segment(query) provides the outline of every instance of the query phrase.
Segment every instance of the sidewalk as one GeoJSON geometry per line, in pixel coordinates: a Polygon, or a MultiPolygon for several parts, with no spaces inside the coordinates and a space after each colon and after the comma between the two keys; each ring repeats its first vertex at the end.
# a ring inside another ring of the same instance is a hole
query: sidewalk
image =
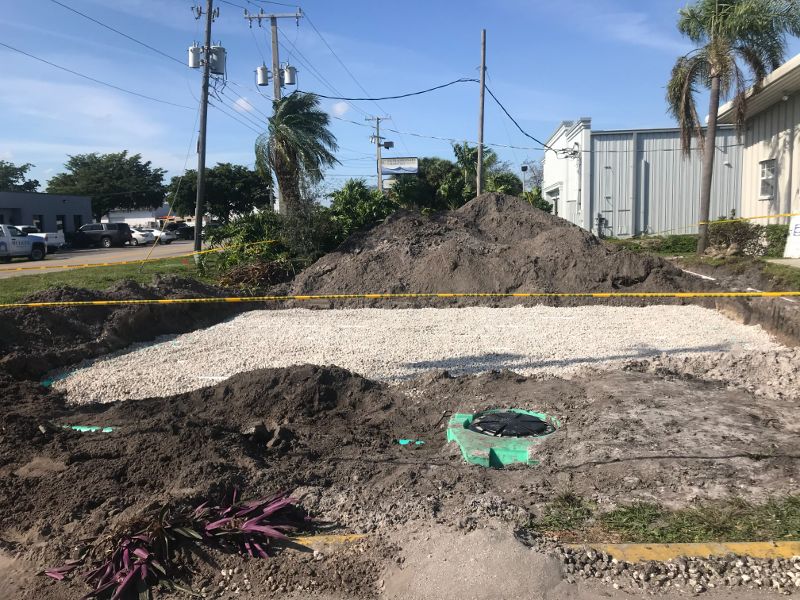
{"type": "Polygon", "coordinates": [[[769,263],[779,264],[796,268],[800,269],[800,258],[781,258],[779,259],[766,259],[769,263]]]}

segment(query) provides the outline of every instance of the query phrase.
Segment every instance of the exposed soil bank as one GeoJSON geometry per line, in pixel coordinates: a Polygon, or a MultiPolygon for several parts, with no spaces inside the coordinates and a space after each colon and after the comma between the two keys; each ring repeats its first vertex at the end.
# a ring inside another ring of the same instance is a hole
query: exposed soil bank
{"type": "MultiPolygon", "coordinates": [[[[248,308],[234,304],[212,304],[208,305],[176,305],[104,307],[94,306],[71,308],[28,308],[3,310],[0,319],[0,371],[19,379],[37,379],[52,369],[69,365],[127,347],[132,343],[151,340],[160,335],[185,332],[214,324],[248,308]]],[[[98,291],[67,287],[57,287],[34,294],[26,298],[25,302],[45,302],[212,297],[224,295],[220,289],[189,279],[170,276],[155,278],[153,285],[145,286],[129,281],[124,281],[104,291],[98,291]]]]}
{"type": "MultiPolygon", "coordinates": [[[[125,523],[132,515],[169,503],[196,503],[222,495],[236,485],[254,497],[281,488],[296,488],[306,508],[351,530],[378,534],[414,521],[474,529],[487,517],[521,525],[543,503],[563,491],[573,491],[608,506],[641,498],[680,507],[694,500],[738,496],[752,500],[798,491],[798,400],[761,398],[720,384],[633,372],[599,373],[573,380],[526,378],[509,372],[457,378],[439,374],[391,388],[337,368],[301,367],[245,372],[219,385],[176,396],[110,405],[66,408],[60,395],[28,382],[4,382],[0,447],[0,544],[37,567],[56,564],[68,556],[75,541],[125,523]],[[491,407],[516,407],[542,410],[563,420],[566,426],[539,448],[540,467],[494,471],[464,464],[456,448],[444,442],[447,412],[468,412],[491,407]],[[60,428],[67,423],[118,427],[114,433],[78,433],[60,428]],[[412,448],[393,443],[398,437],[424,440],[426,444],[412,448]]],[[[332,567],[341,577],[313,577],[314,559],[303,555],[273,561],[254,593],[323,581],[319,589],[360,597],[374,595],[381,565],[394,554],[390,543],[379,538],[332,567]]],[[[35,579],[27,598],[79,597],[79,590],[35,579]]]]}

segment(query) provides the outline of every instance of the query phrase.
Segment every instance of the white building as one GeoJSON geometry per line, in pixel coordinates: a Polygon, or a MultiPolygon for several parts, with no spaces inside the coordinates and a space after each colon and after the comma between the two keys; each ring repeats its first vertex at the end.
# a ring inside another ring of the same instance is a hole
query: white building
{"type": "MultiPolygon", "coordinates": [[[[592,130],[590,118],[582,118],[575,121],[563,121],[546,142],[549,147],[543,160],[543,197],[554,204],[556,214],[586,229],[608,236],[623,237],[646,234],[677,233],[697,233],[702,157],[700,150],[693,149],[688,158],[681,151],[680,133],[677,128],[599,131],[592,130]]],[[[714,184],[712,191],[711,217],[729,216],[733,210],[740,215],[740,197],[742,149],[732,126],[721,126],[717,135],[714,184]]]]}
{"type": "MultiPolygon", "coordinates": [[[[741,216],[748,217],[794,213],[800,212],[800,113],[800,54],[774,71],[762,81],[758,92],[749,90],[743,144],[743,165],[741,173],[741,216]]],[[[735,111],[731,102],[721,107],[719,116],[722,123],[735,123],[735,111]]],[[[758,223],[788,223],[788,217],[758,220],[758,223]]]]}
{"type": "Polygon", "coordinates": [[[129,210],[131,211],[116,210],[112,210],[106,216],[102,217],[101,222],[108,223],[126,223],[132,227],[159,227],[159,219],[163,219],[169,214],[170,210],[169,204],[165,203],[160,207],[155,209],[129,210]]]}

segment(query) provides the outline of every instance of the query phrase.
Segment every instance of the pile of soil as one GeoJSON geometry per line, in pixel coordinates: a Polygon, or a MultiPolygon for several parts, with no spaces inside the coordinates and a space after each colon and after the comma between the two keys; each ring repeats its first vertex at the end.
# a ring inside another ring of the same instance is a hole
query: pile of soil
{"type": "Polygon", "coordinates": [[[636,254],[603,242],[590,233],[558,217],[534,208],[519,198],[491,193],[477,197],[457,210],[425,216],[403,211],[396,213],[377,226],[353,235],[335,251],[323,257],[295,278],[291,291],[295,294],[442,292],[482,292],[486,293],[547,292],[675,291],[700,289],[705,285],[699,280],[686,275],[666,261],[654,256],[636,254]]]}
{"type": "MultiPolygon", "coordinates": [[[[133,343],[153,340],[160,335],[185,332],[212,325],[249,308],[234,304],[206,304],[208,305],[97,306],[30,309],[4,309],[0,321],[0,371],[19,379],[35,379],[52,370],[124,348],[133,343]]],[[[23,302],[45,302],[215,297],[232,294],[230,290],[225,291],[192,279],[173,276],[158,276],[151,285],[142,285],[130,280],[121,281],[102,291],[62,286],[37,292],[25,298],[23,302]]]]}
{"type": "MultiPolygon", "coordinates": [[[[277,560],[246,562],[255,595],[310,585],[351,597],[374,596],[380,572],[396,551],[385,534],[410,522],[449,524],[470,531],[492,518],[521,525],[557,494],[571,490],[606,506],[640,499],[681,507],[694,500],[735,495],[752,500],[798,491],[795,458],[800,452],[794,419],[799,402],[756,397],[720,384],[635,372],[598,373],[572,380],[527,378],[508,372],[456,378],[441,372],[391,388],[335,367],[300,366],[243,373],[212,387],[170,397],[114,404],[67,407],[59,394],[28,382],[4,380],[0,406],[0,548],[38,569],[63,562],[77,541],[122,525],[133,517],[167,504],[195,506],[208,499],[219,501],[235,487],[251,498],[291,488],[310,512],[347,530],[370,534],[368,541],[354,549],[330,554],[322,566],[312,554],[284,553],[277,560]],[[455,446],[444,441],[447,416],[454,412],[472,412],[499,406],[542,410],[563,420],[564,428],[539,447],[540,467],[491,470],[465,464],[455,446]],[[77,433],[61,425],[115,426],[114,433],[77,433]],[[422,445],[403,446],[395,442],[403,438],[425,441],[422,445]]],[[[81,584],[57,584],[36,577],[18,597],[50,599],[81,596],[81,584]]],[[[192,583],[198,589],[213,579],[216,567],[199,565],[192,583]]],[[[211,555],[215,560],[239,566],[243,558],[211,555]]]]}

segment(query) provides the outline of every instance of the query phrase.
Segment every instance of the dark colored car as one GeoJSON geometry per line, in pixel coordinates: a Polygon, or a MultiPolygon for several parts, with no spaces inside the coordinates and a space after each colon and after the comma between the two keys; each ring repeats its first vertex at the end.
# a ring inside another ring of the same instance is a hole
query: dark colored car
{"type": "Polygon", "coordinates": [[[125,223],[96,223],[84,225],[76,232],[75,240],[76,245],[85,246],[93,246],[98,245],[102,247],[107,248],[114,246],[122,246],[132,241],[132,233],[129,225],[125,223]]]}
{"type": "Polygon", "coordinates": [[[177,223],[169,223],[165,226],[165,230],[175,233],[178,239],[185,240],[192,240],[194,237],[194,227],[190,226],[183,222],[177,223]]]}

